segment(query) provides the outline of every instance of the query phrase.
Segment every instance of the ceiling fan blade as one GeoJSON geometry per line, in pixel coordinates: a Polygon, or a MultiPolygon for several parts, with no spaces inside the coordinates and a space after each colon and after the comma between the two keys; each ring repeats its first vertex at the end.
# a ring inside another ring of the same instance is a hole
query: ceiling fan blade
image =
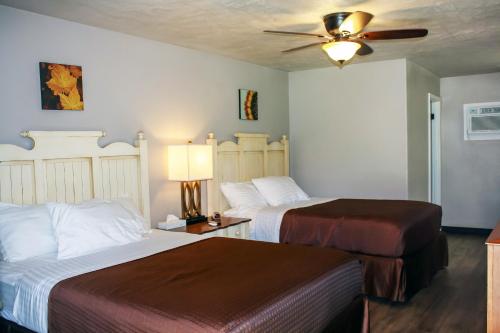
{"type": "Polygon", "coordinates": [[[286,53],[295,51],[307,48],[318,45],[324,44],[326,42],[318,42],[314,43],[308,44],[301,46],[289,49],[283,50],[280,52],[286,53]]]}
{"type": "Polygon", "coordinates": [[[375,31],[361,33],[359,37],[363,39],[372,40],[376,40],[399,39],[412,38],[425,37],[428,33],[428,29],[400,29],[402,30],[397,30],[375,31]]]}
{"type": "Polygon", "coordinates": [[[373,50],[370,46],[363,42],[359,41],[354,41],[357,43],[361,45],[361,47],[357,50],[356,54],[362,56],[367,55],[373,53],[373,50]]]}
{"type": "Polygon", "coordinates": [[[372,14],[360,11],[356,11],[345,18],[338,30],[341,32],[348,31],[351,35],[361,31],[371,20],[374,16],[372,14]]]}
{"type": "Polygon", "coordinates": [[[272,30],[265,30],[262,32],[269,33],[277,34],[292,35],[301,36],[314,37],[325,38],[330,39],[331,37],[319,34],[310,33],[298,32],[277,31],[272,30]]]}

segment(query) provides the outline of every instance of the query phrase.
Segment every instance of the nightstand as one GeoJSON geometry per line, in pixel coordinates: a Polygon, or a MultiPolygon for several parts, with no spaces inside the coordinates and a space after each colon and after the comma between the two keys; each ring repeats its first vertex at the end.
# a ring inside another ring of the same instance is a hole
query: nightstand
{"type": "Polygon", "coordinates": [[[217,236],[220,237],[224,237],[246,239],[250,239],[249,223],[252,219],[246,218],[221,217],[220,222],[222,223],[217,226],[211,226],[206,222],[202,222],[186,226],[169,230],[175,232],[184,232],[201,235],[208,238],[217,236]]]}

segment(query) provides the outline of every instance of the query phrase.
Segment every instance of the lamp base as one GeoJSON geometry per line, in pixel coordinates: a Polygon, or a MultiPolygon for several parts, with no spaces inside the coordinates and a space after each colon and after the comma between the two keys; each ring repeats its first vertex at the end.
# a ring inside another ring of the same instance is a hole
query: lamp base
{"type": "Polygon", "coordinates": [[[206,222],[208,220],[206,216],[202,215],[197,216],[191,217],[186,218],[186,225],[190,225],[202,222],[206,222]]]}
{"type": "Polygon", "coordinates": [[[181,217],[186,220],[186,224],[188,225],[197,223],[207,221],[207,217],[203,216],[201,213],[201,186],[200,181],[188,181],[186,182],[181,182],[181,195],[182,213],[181,217]]]}

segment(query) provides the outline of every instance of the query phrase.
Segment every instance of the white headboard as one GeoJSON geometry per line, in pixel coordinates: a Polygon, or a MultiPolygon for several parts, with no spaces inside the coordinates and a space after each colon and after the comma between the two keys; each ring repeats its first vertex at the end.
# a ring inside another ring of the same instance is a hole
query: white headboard
{"type": "Polygon", "coordinates": [[[142,132],[138,133],[135,146],[122,142],[116,142],[102,148],[98,145],[98,139],[106,135],[104,131],[27,131],[20,134],[31,139],[34,143],[33,149],[29,150],[10,144],[0,144],[0,201],[18,204],[29,204],[49,202],[57,202],[76,203],[94,198],[111,199],[123,197],[130,197],[142,211],[146,220],[150,223],[149,188],[147,143],[142,132]]]}
{"type": "Polygon", "coordinates": [[[281,140],[277,142],[268,143],[269,135],[265,134],[247,133],[236,133],[237,142],[227,141],[219,144],[213,133],[210,133],[205,143],[212,145],[213,149],[213,167],[214,179],[207,182],[207,198],[208,214],[212,215],[213,211],[222,212],[230,208],[220,190],[220,183],[225,182],[240,182],[249,181],[253,178],[268,176],[289,176],[289,144],[286,136],[284,134],[281,140]]]}

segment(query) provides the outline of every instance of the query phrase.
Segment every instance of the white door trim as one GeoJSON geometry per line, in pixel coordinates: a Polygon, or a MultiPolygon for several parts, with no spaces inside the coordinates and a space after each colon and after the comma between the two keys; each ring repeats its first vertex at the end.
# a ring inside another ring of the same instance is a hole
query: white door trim
{"type": "Polygon", "coordinates": [[[428,93],[428,159],[428,201],[440,205],[441,203],[441,97],[428,93]],[[432,131],[431,118],[433,112],[434,114],[434,121],[436,124],[435,131],[436,129],[436,143],[435,147],[436,151],[436,162],[435,169],[436,171],[434,183],[433,183],[432,170],[433,167],[432,162],[432,131]],[[433,198],[433,185],[435,186],[435,192],[433,198]]]}

